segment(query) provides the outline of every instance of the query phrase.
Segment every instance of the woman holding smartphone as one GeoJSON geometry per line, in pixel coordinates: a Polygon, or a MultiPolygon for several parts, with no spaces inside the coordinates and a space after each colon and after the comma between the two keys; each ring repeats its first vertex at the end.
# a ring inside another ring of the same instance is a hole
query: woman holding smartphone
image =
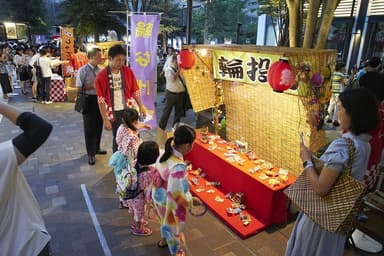
{"type": "MultiPolygon", "coordinates": [[[[340,95],[338,101],[338,112],[337,114],[341,129],[346,131],[341,138],[334,140],[329,146],[320,159],[324,162],[324,166],[319,176],[314,168],[314,164],[311,161],[312,152],[301,142],[300,156],[303,162],[304,171],[308,178],[314,191],[320,196],[325,196],[331,189],[341,172],[346,170],[349,160],[348,140],[352,140],[355,150],[355,155],[352,164],[351,176],[358,180],[362,180],[366,169],[370,152],[370,148],[369,141],[371,137],[368,133],[377,127],[379,120],[377,102],[373,94],[363,88],[344,90],[340,95]]],[[[324,230],[310,219],[305,213],[300,212],[297,219],[289,240],[285,254],[286,256],[297,255],[343,255],[346,236],[340,233],[332,233],[324,230]]]]}

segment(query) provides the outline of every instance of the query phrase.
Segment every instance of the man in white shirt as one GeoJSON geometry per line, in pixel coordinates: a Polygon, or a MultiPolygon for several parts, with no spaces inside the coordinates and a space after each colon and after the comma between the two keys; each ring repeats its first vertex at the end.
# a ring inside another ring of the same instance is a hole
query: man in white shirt
{"type": "Polygon", "coordinates": [[[159,121],[159,128],[165,131],[168,121],[168,120],[173,108],[175,108],[175,112],[174,116],[173,125],[181,121],[180,119],[184,112],[184,108],[185,88],[182,82],[180,75],[180,71],[177,60],[177,55],[173,55],[171,61],[172,59],[171,65],[167,67],[165,71],[166,85],[166,92],[165,96],[166,100],[162,115],[159,121]]]}
{"type": "Polygon", "coordinates": [[[45,226],[39,205],[19,167],[26,159],[30,155],[38,149],[45,141],[48,137],[52,129],[52,125],[31,112],[22,112],[14,108],[7,104],[0,102],[0,114],[21,128],[24,132],[11,140],[5,141],[0,143],[0,245],[0,255],[13,256],[49,256],[49,242],[51,238],[45,226]]]}
{"type": "Polygon", "coordinates": [[[40,50],[40,58],[38,59],[38,63],[40,67],[42,72],[41,85],[41,103],[46,104],[51,104],[49,92],[50,92],[50,87],[52,72],[52,68],[61,64],[62,63],[68,63],[68,61],[61,61],[57,59],[51,59],[47,49],[44,48],[40,50]]]}

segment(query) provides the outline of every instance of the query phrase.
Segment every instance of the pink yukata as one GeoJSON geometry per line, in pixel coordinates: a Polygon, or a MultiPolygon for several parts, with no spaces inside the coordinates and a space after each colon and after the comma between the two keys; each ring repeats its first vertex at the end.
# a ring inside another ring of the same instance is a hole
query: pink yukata
{"type": "MultiPolygon", "coordinates": [[[[134,160],[136,159],[138,150],[139,147],[142,142],[142,140],[140,139],[138,131],[134,131],[127,127],[123,124],[121,124],[118,129],[116,135],[116,143],[118,147],[118,151],[120,152],[128,158],[126,159],[130,159],[131,165],[132,167],[134,164],[134,160]]],[[[123,200],[120,196],[119,199],[121,203],[124,207],[129,207],[127,200],[123,200]]]]}
{"type": "Polygon", "coordinates": [[[116,135],[116,142],[118,147],[118,151],[119,151],[131,159],[132,159],[132,161],[136,159],[137,153],[139,146],[142,142],[142,140],[140,139],[138,131],[133,131],[129,128],[127,127],[123,124],[121,124],[118,129],[116,135]]]}
{"type": "Polygon", "coordinates": [[[149,166],[147,170],[147,171],[140,172],[140,170],[136,170],[138,171],[138,179],[139,189],[143,191],[143,192],[139,194],[136,198],[132,199],[126,200],[126,202],[129,208],[129,212],[134,214],[134,221],[137,222],[142,221],[144,218],[145,208],[145,204],[150,203],[151,201],[152,180],[152,176],[155,170],[155,168],[151,166],[149,166]]]}

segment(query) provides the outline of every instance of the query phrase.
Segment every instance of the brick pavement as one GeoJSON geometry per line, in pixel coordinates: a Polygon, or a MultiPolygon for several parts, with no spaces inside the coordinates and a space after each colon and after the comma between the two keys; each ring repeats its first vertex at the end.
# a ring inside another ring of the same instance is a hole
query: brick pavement
{"type": "MultiPolygon", "coordinates": [[[[73,110],[73,103],[55,103],[51,105],[43,105],[30,102],[29,98],[20,95],[9,99],[10,104],[27,111],[33,111],[50,121],[54,126],[53,132],[45,144],[24,163],[21,168],[33,191],[41,207],[48,230],[53,238],[51,242],[54,255],[58,256],[77,255],[104,255],[103,251],[85,202],[80,186],[85,184],[102,230],[112,255],[169,255],[167,249],[157,248],[156,243],[160,236],[158,223],[154,220],[150,221],[150,225],[154,231],[151,237],[138,237],[131,235],[129,226],[132,218],[126,210],[118,209],[117,199],[114,193],[114,179],[111,168],[107,166],[108,157],[111,152],[111,132],[103,131],[102,147],[108,150],[109,155],[96,157],[96,166],[88,166],[85,150],[81,115],[73,110]]],[[[187,247],[187,255],[203,256],[208,255],[240,256],[255,255],[283,255],[286,243],[292,228],[293,222],[269,228],[255,236],[244,240],[240,239],[214,216],[209,211],[205,216],[197,218],[189,215],[186,229],[187,247]]],[[[3,119],[0,123],[0,142],[13,137],[21,131],[8,121],[3,119]]],[[[189,112],[184,122],[195,124],[195,119],[193,113],[189,112]]],[[[143,133],[144,139],[156,139],[153,133],[143,133]]],[[[344,255],[366,255],[349,249],[344,255]]],[[[162,104],[159,102],[157,110],[161,111],[162,104]]]]}

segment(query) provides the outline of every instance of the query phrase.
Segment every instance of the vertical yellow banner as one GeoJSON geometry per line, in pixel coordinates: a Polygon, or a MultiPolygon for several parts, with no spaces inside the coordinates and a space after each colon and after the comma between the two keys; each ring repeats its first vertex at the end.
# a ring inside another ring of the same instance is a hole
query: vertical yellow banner
{"type": "MultiPolygon", "coordinates": [[[[60,27],[61,47],[61,60],[68,60],[69,62],[72,53],[74,53],[74,33],[73,28],[67,27],[60,27]]],[[[62,73],[64,77],[66,76],[70,76],[73,70],[73,69],[70,64],[62,64],[62,73]]]]}

